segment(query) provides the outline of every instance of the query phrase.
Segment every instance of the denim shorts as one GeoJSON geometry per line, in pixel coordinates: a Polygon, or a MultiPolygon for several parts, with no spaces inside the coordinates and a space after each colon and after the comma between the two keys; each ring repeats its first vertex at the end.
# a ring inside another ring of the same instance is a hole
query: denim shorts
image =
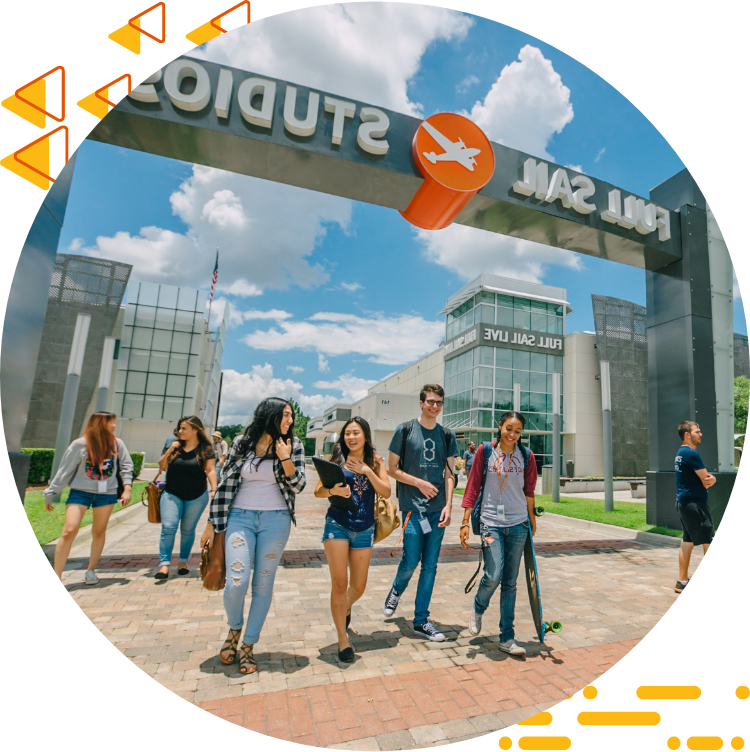
{"type": "Polygon", "coordinates": [[[96,508],[113,505],[117,502],[117,494],[101,494],[74,489],[71,489],[65,505],[74,504],[82,505],[88,508],[96,508]]]}
{"type": "Polygon", "coordinates": [[[344,540],[349,542],[349,549],[365,549],[374,547],[374,538],[375,526],[373,525],[365,530],[357,532],[349,530],[328,516],[325,521],[325,525],[321,542],[324,543],[329,540],[344,540]]]}

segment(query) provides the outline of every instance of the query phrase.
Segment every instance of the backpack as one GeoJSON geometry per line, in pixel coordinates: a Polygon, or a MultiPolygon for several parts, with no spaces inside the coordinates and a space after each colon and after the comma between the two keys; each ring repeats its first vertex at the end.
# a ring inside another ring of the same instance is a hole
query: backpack
{"type": "MultiPolygon", "coordinates": [[[[412,420],[400,425],[407,427],[402,433],[402,441],[400,457],[399,458],[398,469],[404,470],[404,464],[407,441],[411,431],[412,425],[412,420]]],[[[446,450],[446,455],[449,455],[452,435],[452,430],[442,425],[446,450]]],[[[396,488],[396,495],[399,499],[401,495],[401,487],[404,485],[397,481],[396,488]]],[[[454,490],[457,485],[458,479],[454,472],[454,490]]]]}
{"type": "MultiPolygon", "coordinates": [[[[492,451],[492,446],[491,442],[484,441],[483,444],[483,471],[481,487],[479,494],[472,510],[471,519],[472,532],[476,535],[480,535],[481,527],[481,509],[489,461],[492,451]]],[[[520,450],[524,460],[524,476],[530,459],[530,450],[519,442],[517,445],[520,450]]]]}

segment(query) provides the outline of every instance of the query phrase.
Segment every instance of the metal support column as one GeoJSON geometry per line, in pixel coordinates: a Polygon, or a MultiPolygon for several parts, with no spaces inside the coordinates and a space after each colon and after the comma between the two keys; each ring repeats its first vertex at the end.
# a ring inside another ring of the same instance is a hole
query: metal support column
{"type": "Polygon", "coordinates": [[[521,408],[520,387],[520,383],[516,381],[513,385],[513,411],[520,412],[521,408]]]}
{"type": "Polygon", "coordinates": [[[96,404],[95,408],[97,412],[106,411],[113,367],[116,339],[113,337],[105,337],[104,341],[98,386],[96,404]]]}
{"type": "Polygon", "coordinates": [[[55,475],[60,465],[62,457],[71,441],[75,411],[88,334],[91,321],[91,316],[87,314],[78,314],[70,355],[66,382],[63,397],[51,474],[51,479],[55,475]]]}
{"type": "Polygon", "coordinates": [[[610,367],[609,361],[600,361],[600,377],[602,401],[604,481],[605,503],[605,511],[614,511],[613,481],[612,427],[611,408],[610,367]]]}
{"type": "Polygon", "coordinates": [[[552,447],[553,459],[552,463],[553,471],[553,478],[552,501],[559,504],[560,498],[561,453],[561,434],[560,391],[560,374],[556,372],[553,375],[553,440],[552,447]]]}

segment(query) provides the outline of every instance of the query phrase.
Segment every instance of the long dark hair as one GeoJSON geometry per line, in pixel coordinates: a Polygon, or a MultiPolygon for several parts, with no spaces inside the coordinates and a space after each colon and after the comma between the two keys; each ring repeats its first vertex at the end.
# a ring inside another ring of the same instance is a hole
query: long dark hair
{"type": "MultiPolygon", "coordinates": [[[[213,445],[205,431],[205,427],[202,421],[198,416],[193,415],[191,416],[184,416],[178,420],[174,433],[181,446],[184,450],[185,442],[179,438],[179,430],[184,421],[197,431],[197,435],[198,445],[196,449],[196,455],[201,465],[205,466],[209,450],[213,451],[213,445]]],[[[169,463],[177,457],[177,452],[173,452],[168,461],[169,463]]]]}
{"type": "Polygon", "coordinates": [[[377,473],[379,469],[375,448],[372,442],[371,431],[368,421],[358,415],[349,419],[344,425],[340,431],[338,442],[335,446],[339,448],[340,459],[334,460],[334,452],[331,456],[330,461],[338,461],[339,464],[344,465],[349,456],[350,450],[345,440],[345,433],[347,428],[351,423],[355,423],[361,428],[365,440],[363,457],[363,461],[377,473]]]}
{"type": "Polygon", "coordinates": [[[522,430],[525,426],[525,417],[519,412],[511,410],[502,414],[499,420],[498,431],[496,440],[499,447],[501,439],[501,430],[504,423],[511,419],[517,419],[521,422],[522,430]]]}
{"type": "Polygon", "coordinates": [[[264,433],[268,433],[271,437],[271,444],[268,452],[264,457],[276,458],[276,443],[279,438],[293,442],[294,432],[293,434],[295,416],[294,409],[290,402],[281,398],[271,397],[263,400],[256,408],[252,420],[246,429],[238,444],[238,451],[243,455],[253,452],[254,453],[259,440],[264,433]],[[281,433],[281,423],[285,406],[289,406],[292,411],[292,423],[286,435],[281,433]]]}

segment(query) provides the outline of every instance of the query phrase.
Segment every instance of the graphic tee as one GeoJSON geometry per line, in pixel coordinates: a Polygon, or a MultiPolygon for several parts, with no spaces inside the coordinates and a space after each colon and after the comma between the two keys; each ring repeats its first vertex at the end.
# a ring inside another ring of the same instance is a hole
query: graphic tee
{"type": "Polygon", "coordinates": [[[511,457],[496,447],[492,450],[488,466],[481,512],[481,523],[491,527],[509,527],[525,522],[528,518],[528,508],[524,490],[525,478],[523,454],[516,444],[511,457]],[[499,505],[503,510],[498,510],[499,505]]]}
{"type": "Polygon", "coordinates": [[[399,425],[394,434],[388,450],[401,456],[404,431],[409,432],[402,467],[405,473],[429,482],[438,489],[437,495],[431,499],[426,498],[417,487],[404,484],[400,485],[399,505],[400,511],[426,514],[441,510],[445,505],[445,471],[447,458],[459,455],[454,431],[450,432],[450,445],[447,453],[443,426],[436,424],[436,428],[428,430],[422,427],[417,418],[399,425]]]}
{"type": "MultiPolygon", "coordinates": [[[[181,447],[177,452],[177,456],[168,464],[165,491],[177,497],[183,501],[190,501],[197,498],[207,491],[207,478],[205,470],[198,457],[196,450],[185,452],[181,447]]],[[[206,448],[206,460],[216,459],[212,448],[206,448]]]]}
{"type": "Polygon", "coordinates": [[[707,503],[708,499],[708,491],[695,471],[706,468],[698,452],[689,446],[683,445],[679,450],[675,459],[675,466],[677,493],[677,503],[686,503],[691,501],[707,503]]]}
{"type": "Polygon", "coordinates": [[[351,490],[351,500],[356,504],[356,512],[350,512],[334,506],[330,506],[327,513],[327,517],[331,518],[348,530],[355,532],[362,532],[374,525],[374,514],[375,492],[372,485],[366,476],[354,473],[342,466],[342,468],[346,481],[351,490]]]}

